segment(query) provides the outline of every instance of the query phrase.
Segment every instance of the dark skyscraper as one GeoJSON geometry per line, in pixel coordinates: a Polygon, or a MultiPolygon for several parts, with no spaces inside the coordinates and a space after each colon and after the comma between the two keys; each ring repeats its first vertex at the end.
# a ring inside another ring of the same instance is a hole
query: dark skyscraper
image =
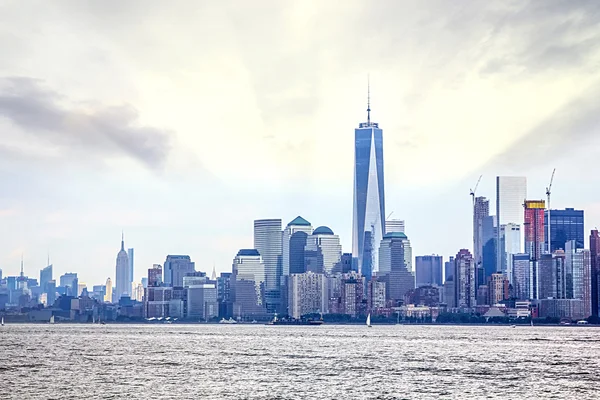
{"type": "Polygon", "coordinates": [[[442,256],[434,255],[427,256],[417,256],[415,260],[416,280],[416,287],[433,285],[442,286],[442,275],[443,261],[442,256]]]}
{"type": "Polygon", "coordinates": [[[307,233],[299,231],[292,235],[289,241],[289,274],[300,274],[306,272],[305,253],[305,248],[307,241],[307,233]]]}
{"type": "Polygon", "coordinates": [[[352,256],[357,260],[359,273],[366,275],[366,271],[362,271],[365,263],[365,250],[369,248],[368,239],[371,247],[371,273],[376,271],[378,267],[378,251],[380,243],[383,238],[385,219],[384,174],[382,130],[378,127],[377,123],[371,122],[370,117],[370,101],[367,110],[367,122],[359,123],[359,128],[355,129],[354,185],[354,192],[352,242],[352,256]],[[371,235],[370,241],[366,233],[370,231],[371,235]]]}
{"type": "MultiPolygon", "coordinates": [[[[574,239],[578,250],[584,248],[584,210],[576,210],[573,208],[567,208],[563,210],[550,210],[550,229],[551,251],[553,252],[559,249],[565,249],[565,243],[574,239]]],[[[547,213],[545,219],[545,230],[547,233],[547,213]]]]}
{"type": "MultiPolygon", "coordinates": [[[[591,309],[593,316],[598,317],[599,315],[599,306],[600,298],[599,283],[600,251],[600,235],[597,229],[591,230],[590,239],[590,253],[591,275],[591,300],[592,304],[591,309]]],[[[551,219],[553,216],[551,213],[551,219]]]]}
{"type": "Polygon", "coordinates": [[[454,256],[450,256],[448,261],[445,262],[444,271],[444,282],[447,281],[453,277],[454,273],[454,256]]]}
{"type": "Polygon", "coordinates": [[[266,307],[268,312],[276,312],[280,304],[280,297],[282,270],[282,219],[261,219],[254,221],[254,247],[260,254],[263,260],[265,267],[265,299],[266,307]]]}

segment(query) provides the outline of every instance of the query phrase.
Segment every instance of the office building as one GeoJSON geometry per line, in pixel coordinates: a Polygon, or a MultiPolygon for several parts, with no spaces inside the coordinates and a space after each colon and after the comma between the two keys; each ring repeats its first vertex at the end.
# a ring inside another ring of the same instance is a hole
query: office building
{"type": "Polygon", "coordinates": [[[512,280],[511,271],[512,261],[512,257],[516,254],[522,253],[521,226],[513,223],[500,226],[500,245],[503,250],[500,255],[502,257],[501,262],[501,270],[495,272],[500,272],[507,276],[510,282],[512,280]]]}
{"type": "Polygon", "coordinates": [[[168,255],[163,265],[163,280],[165,284],[175,287],[183,287],[183,277],[191,273],[195,272],[195,263],[191,261],[190,255],[168,255]]]}
{"type": "Polygon", "coordinates": [[[133,248],[129,248],[127,251],[128,257],[129,266],[129,270],[130,284],[133,284],[134,278],[134,250],[133,248]]]}
{"type": "Polygon", "coordinates": [[[233,261],[232,269],[234,312],[235,317],[245,318],[254,317],[266,313],[266,309],[264,301],[265,277],[265,267],[259,252],[255,249],[240,249],[233,261]]]}
{"type": "Polygon", "coordinates": [[[523,300],[527,300],[532,298],[531,294],[533,290],[531,286],[532,282],[535,282],[535,276],[533,276],[532,266],[533,264],[530,258],[530,254],[522,253],[520,254],[515,254],[512,258],[512,279],[513,295],[516,299],[523,300]]]}
{"type": "Polygon", "coordinates": [[[454,272],[454,256],[450,256],[448,262],[447,260],[444,264],[444,282],[445,282],[452,279],[454,272]]]}
{"type": "Polygon", "coordinates": [[[254,248],[258,251],[262,258],[265,268],[265,305],[268,312],[273,313],[279,309],[281,298],[280,292],[281,288],[282,264],[282,223],[281,219],[261,219],[254,221],[254,248]]]}
{"type": "Polygon", "coordinates": [[[383,142],[382,131],[376,123],[370,121],[370,105],[367,107],[367,122],[361,123],[355,131],[354,174],[354,189],[352,243],[352,253],[357,262],[358,271],[364,276],[377,272],[379,248],[384,233],[385,215],[383,142]],[[372,251],[365,252],[368,248],[372,251]]]}
{"type": "Polygon", "coordinates": [[[592,314],[591,305],[591,268],[590,251],[586,249],[579,249],[575,240],[565,242],[565,268],[568,274],[571,278],[567,280],[567,298],[578,299],[582,300],[583,312],[586,318],[592,314]]]}
{"type": "MultiPolygon", "coordinates": [[[[527,182],[525,177],[503,176],[496,177],[496,207],[497,227],[510,224],[514,224],[521,228],[524,222],[523,204],[527,197],[527,182]]],[[[496,255],[497,267],[496,271],[500,271],[505,272],[507,257],[503,254],[504,248],[501,246],[496,246],[497,254],[496,255]]],[[[513,254],[523,253],[522,244],[519,242],[519,247],[513,254]]],[[[497,233],[497,243],[501,243],[501,230],[499,229],[497,233]]]]}
{"type": "Polygon", "coordinates": [[[116,271],[115,294],[115,302],[118,302],[121,297],[126,296],[131,297],[131,284],[130,269],[128,257],[127,253],[124,247],[124,239],[122,235],[121,248],[117,255],[116,262],[116,271]]]}
{"type": "Polygon", "coordinates": [[[55,280],[51,280],[46,283],[46,299],[48,306],[52,306],[56,300],[56,282],[55,280]]]}
{"type": "Polygon", "coordinates": [[[104,302],[106,302],[108,303],[113,301],[113,287],[111,277],[107,278],[105,286],[106,288],[106,290],[104,298],[104,302]]]}
{"type": "Polygon", "coordinates": [[[591,288],[590,292],[591,296],[591,308],[592,316],[597,317],[599,316],[600,292],[600,235],[597,229],[591,231],[589,239],[590,243],[590,255],[591,277],[591,288]]]}
{"type": "Polygon", "coordinates": [[[78,280],[77,273],[65,273],[59,277],[60,286],[65,288],[65,294],[71,296],[77,296],[78,280]]]}
{"type": "Polygon", "coordinates": [[[482,254],[483,277],[485,282],[492,273],[497,272],[498,265],[497,260],[497,248],[498,232],[497,219],[495,215],[494,215],[483,218],[482,224],[482,243],[483,241],[482,254]]]}
{"type": "Polygon", "coordinates": [[[47,293],[48,289],[47,288],[48,281],[49,282],[53,280],[53,268],[52,264],[49,264],[49,265],[41,270],[40,271],[40,279],[39,284],[43,293],[47,293]]]}
{"type": "Polygon", "coordinates": [[[195,282],[195,283],[186,287],[187,291],[187,318],[197,320],[209,320],[214,317],[218,317],[217,289],[215,283],[199,282],[195,282]]]}
{"type": "Polygon", "coordinates": [[[399,232],[406,233],[405,228],[405,222],[404,220],[394,219],[390,219],[385,221],[385,233],[399,232]]]}
{"type": "Polygon", "coordinates": [[[434,285],[441,286],[443,282],[442,279],[442,270],[443,260],[442,256],[434,255],[429,255],[427,256],[417,256],[415,259],[416,285],[417,287],[434,285]]]}
{"type": "Polygon", "coordinates": [[[351,253],[343,253],[339,262],[334,269],[333,273],[340,273],[344,274],[353,271],[353,258],[351,253]]]}
{"type": "Polygon", "coordinates": [[[305,250],[305,258],[306,270],[310,272],[331,274],[336,266],[340,262],[342,254],[342,248],[339,236],[334,234],[332,230],[324,225],[315,229],[311,235],[307,236],[305,250]]]}
{"type": "Polygon", "coordinates": [[[153,264],[153,267],[148,269],[148,274],[147,281],[148,279],[147,287],[152,287],[161,286],[163,281],[162,274],[163,273],[162,266],[158,264],[153,264]]]}
{"type": "Polygon", "coordinates": [[[470,308],[476,306],[476,299],[475,268],[474,261],[470,252],[466,249],[461,249],[457,254],[455,258],[454,283],[455,288],[454,295],[454,303],[457,308],[470,308]]]}
{"type": "Polygon", "coordinates": [[[555,266],[555,262],[552,254],[543,253],[537,263],[537,265],[532,265],[536,270],[535,276],[537,281],[532,282],[532,291],[531,295],[533,299],[541,299],[554,298],[556,295],[556,276],[557,272],[555,266]]]}
{"type": "Polygon", "coordinates": [[[303,315],[319,313],[328,313],[327,280],[325,275],[321,273],[307,272],[300,274],[291,274],[289,284],[288,305],[289,315],[296,319],[300,319],[303,315]]]}
{"type": "Polygon", "coordinates": [[[412,258],[412,251],[410,247],[410,243],[406,235],[400,232],[393,232],[385,234],[379,248],[379,266],[377,274],[379,280],[383,280],[386,284],[387,298],[391,300],[398,301],[403,300],[405,294],[409,291],[415,288],[415,276],[413,271],[409,262],[412,258]]]}
{"type": "Polygon", "coordinates": [[[295,219],[288,223],[282,234],[282,272],[283,276],[288,276],[292,273],[301,273],[305,272],[304,259],[304,248],[306,245],[306,239],[308,235],[312,234],[312,224],[300,216],[295,218],[295,219]]]}
{"type": "MultiPolygon", "coordinates": [[[[584,210],[576,210],[573,208],[567,208],[563,210],[550,210],[550,229],[551,251],[553,252],[560,249],[564,250],[567,241],[575,240],[578,249],[584,248],[584,210]]],[[[545,232],[547,232],[547,211],[545,217],[545,232]]]]}

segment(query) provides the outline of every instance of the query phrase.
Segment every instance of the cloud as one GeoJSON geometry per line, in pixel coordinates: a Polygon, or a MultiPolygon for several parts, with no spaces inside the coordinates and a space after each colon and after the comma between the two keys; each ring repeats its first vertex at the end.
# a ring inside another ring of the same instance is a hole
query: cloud
{"type": "Polygon", "coordinates": [[[32,136],[37,140],[53,146],[63,152],[76,151],[88,156],[93,155],[101,156],[125,155],[133,158],[152,169],[159,169],[166,163],[170,149],[170,133],[165,130],[139,125],[138,120],[139,116],[136,109],[128,105],[107,107],[95,104],[71,104],[66,97],[45,87],[41,81],[24,77],[9,77],[0,79],[0,117],[4,117],[20,128],[27,135],[32,136]]]}

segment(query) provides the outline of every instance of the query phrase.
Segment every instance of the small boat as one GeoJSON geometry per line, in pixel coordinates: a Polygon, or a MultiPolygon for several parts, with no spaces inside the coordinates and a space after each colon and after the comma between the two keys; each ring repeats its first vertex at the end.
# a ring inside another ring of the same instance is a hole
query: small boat
{"type": "Polygon", "coordinates": [[[224,317],[220,322],[219,320],[219,323],[224,324],[237,324],[237,321],[230,317],[227,321],[224,317]]]}
{"type": "Polygon", "coordinates": [[[2,317],[1,322],[1,326],[4,326],[4,317],[2,317]]]}
{"type": "Polygon", "coordinates": [[[513,328],[516,328],[516,325],[512,325],[509,327],[513,328]]]}
{"type": "Polygon", "coordinates": [[[371,317],[370,312],[367,317],[366,323],[367,327],[370,327],[368,328],[372,327],[371,322],[371,317]]]}
{"type": "Polygon", "coordinates": [[[531,327],[532,326],[533,327],[534,326],[533,321],[532,319],[530,322],[531,327]]]}
{"type": "Polygon", "coordinates": [[[50,324],[54,324],[55,322],[55,318],[53,314],[50,318],[49,322],[50,324]]]}

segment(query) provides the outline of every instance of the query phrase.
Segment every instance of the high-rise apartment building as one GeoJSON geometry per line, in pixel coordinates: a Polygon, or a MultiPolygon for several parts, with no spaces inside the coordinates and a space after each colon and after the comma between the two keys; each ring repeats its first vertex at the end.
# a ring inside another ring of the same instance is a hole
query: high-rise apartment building
{"type": "Polygon", "coordinates": [[[348,315],[355,317],[362,314],[365,310],[362,309],[362,306],[364,297],[365,277],[353,272],[343,276],[341,283],[341,312],[348,315]]]}
{"type": "Polygon", "coordinates": [[[233,261],[232,268],[233,291],[232,295],[234,303],[234,316],[242,318],[246,318],[258,315],[263,315],[266,311],[264,299],[265,278],[265,266],[259,252],[255,249],[240,249],[233,261]]]}
{"type": "Polygon", "coordinates": [[[597,229],[593,229],[590,234],[590,254],[591,276],[591,308],[592,316],[597,317],[599,316],[600,292],[600,242],[600,235],[597,229]]]}
{"type": "Polygon", "coordinates": [[[153,264],[153,267],[148,269],[147,283],[147,287],[154,287],[161,286],[161,285],[163,281],[163,273],[162,266],[158,264],[153,264]]]}
{"type": "MultiPolygon", "coordinates": [[[[525,177],[503,176],[496,177],[496,208],[497,226],[512,224],[517,224],[520,230],[524,222],[523,204],[527,196],[527,182],[525,177]]],[[[501,246],[496,246],[497,270],[506,273],[506,262],[507,258],[503,253],[505,249],[501,246]]],[[[497,233],[497,243],[501,243],[501,230],[499,229],[497,233]]],[[[519,249],[513,254],[522,253],[522,244],[519,244],[519,249]]]]}
{"type": "Polygon", "coordinates": [[[122,235],[121,248],[117,255],[116,262],[116,269],[115,296],[115,302],[118,302],[121,297],[126,296],[131,297],[131,286],[130,267],[129,262],[128,255],[124,247],[124,239],[122,235]]]}
{"type": "Polygon", "coordinates": [[[195,272],[195,263],[191,261],[190,255],[167,255],[166,259],[163,266],[163,280],[166,285],[176,287],[183,287],[183,277],[189,274],[195,272]]]}
{"type": "Polygon", "coordinates": [[[357,262],[358,270],[363,275],[375,273],[378,265],[379,246],[384,234],[385,214],[383,143],[382,129],[377,124],[370,121],[370,105],[367,107],[367,122],[361,123],[355,131],[354,174],[354,187],[352,243],[352,253],[357,262]]]}
{"type": "Polygon", "coordinates": [[[503,274],[499,273],[493,273],[488,279],[488,300],[487,304],[492,305],[498,304],[498,303],[509,298],[509,283],[507,278],[503,274]]]}
{"type": "Polygon", "coordinates": [[[531,294],[533,290],[530,283],[536,278],[532,274],[532,262],[529,254],[524,253],[512,255],[512,278],[513,296],[519,300],[527,300],[532,298],[531,294]]]}
{"type": "MultiPolygon", "coordinates": [[[[566,241],[575,240],[578,249],[584,248],[584,210],[576,210],[573,208],[567,208],[563,210],[550,210],[550,229],[551,251],[553,252],[559,249],[565,249],[566,241]]],[[[547,234],[547,211],[545,217],[545,231],[547,234]]]]}
{"type": "Polygon", "coordinates": [[[537,260],[544,251],[544,240],[545,236],[544,221],[545,209],[546,205],[544,200],[526,200],[524,206],[525,206],[524,215],[525,249],[525,253],[529,254],[532,260],[537,260]]]}
{"type": "Polygon", "coordinates": [[[454,301],[455,307],[464,308],[470,308],[476,306],[476,297],[477,293],[476,289],[475,274],[475,267],[473,258],[470,252],[466,249],[461,249],[457,254],[455,258],[454,283],[455,287],[454,296],[455,297],[454,301]]]}
{"type": "Polygon", "coordinates": [[[404,233],[398,232],[386,233],[379,248],[379,266],[377,274],[378,278],[386,283],[387,297],[392,300],[402,300],[407,292],[415,288],[415,275],[408,260],[412,260],[412,251],[407,237],[404,233]]]}
{"type": "Polygon", "coordinates": [[[386,307],[386,285],[384,281],[380,281],[373,279],[368,282],[367,287],[367,303],[368,311],[372,313],[376,313],[378,309],[382,309],[386,307]]]}
{"type": "Polygon", "coordinates": [[[306,245],[306,239],[308,235],[312,234],[312,224],[300,216],[295,218],[295,219],[288,223],[282,234],[282,272],[283,276],[288,276],[292,273],[301,273],[305,272],[304,259],[304,248],[306,245]]]}
{"type": "Polygon", "coordinates": [[[443,257],[436,255],[430,255],[426,256],[417,256],[415,259],[416,285],[417,287],[424,286],[430,286],[432,285],[441,286],[443,282],[442,279],[442,273],[443,257]]]}
{"type": "Polygon", "coordinates": [[[474,199],[473,216],[473,255],[477,268],[482,267],[483,263],[483,245],[484,247],[483,227],[484,219],[489,217],[489,200],[484,197],[477,197],[474,199]]]}
{"type": "Polygon", "coordinates": [[[288,306],[289,314],[294,318],[299,319],[306,314],[319,313],[327,313],[328,305],[328,300],[327,279],[325,275],[321,273],[307,272],[300,274],[291,274],[289,283],[288,306]]]}
{"type": "Polygon", "coordinates": [[[334,234],[332,230],[324,225],[315,229],[312,234],[307,237],[305,249],[305,257],[306,269],[313,272],[331,274],[340,261],[342,254],[342,245],[341,247],[339,236],[334,234]]]}
{"type": "Polygon", "coordinates": [[[578,299],[582,300],[583,304],[583,312],[585,317],[590,316],[592,312],[591,307],[591,268],[590,251],[586,249],[578,249],[576,240],[566,241],[565,248],[565,268],[570,278],[567,283],[567,298],[578,299]]]}
{"type": "Polygon", "coordinates": [[[282,244],[282,223],[281,219],[262,219],[254,221],[254,247],[261,255],[265,268],[265,305],[268,312],[274,313],[279,309],[281,298],[281,278],[283,273],[282,244]]]}

